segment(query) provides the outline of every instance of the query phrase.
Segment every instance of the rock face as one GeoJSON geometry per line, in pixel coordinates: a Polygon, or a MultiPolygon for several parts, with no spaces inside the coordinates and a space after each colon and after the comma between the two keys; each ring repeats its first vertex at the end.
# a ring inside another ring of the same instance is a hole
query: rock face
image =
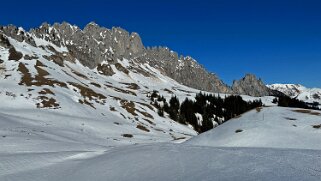
{"type": "MultiPolygon", "coordinates": [[[[92,69],[98,67],[103,62],[108,62],[109,65],[114,65],[125,59],[130,60],[137,64],[149,64],[150,66],[159,70],[166,75],[180,83],[190,87],[206,91],[226,93],[232,93],[231,88],[225,84],[214,74],[209,72],[192,58],[180,56],[175,52],[166,47],[145,48],[140,37],[137,33],[130,33],[121,28],[115,27],[111,29],[104,28],[92,22],[85,26],[83,30],[76,26],[64,22],[60,24],[58,23],[51,25],[44,23],[38,28],[32,29],[26,33],[22,28],[18,28],[12,25],[0,27],[0,34],[2,33],[21,42],[24,41],[31,45],[36,46],[36,41],[31,37],[36,37],[52,43],[58,47],[67,47],[69,55],[79,60],[80,63],[92,69]]],[[[105,73],[108,75],[113,75],[105,66],[105,73]]],[[[146,71],[144,74],[147,75],[146,71]]]]}
{"type": "Polygon", "coordinates": [[[113,66],[125,73],[128,72],[125,68],[119,66],[120,61],[128,60],[130,65],[126,68],[139,72],[145,76],[149,76],[151,70],[142,70],[139,65],[147,64],[151,67],[157,69],[163,74],[171,78],[184,85],[198,89],[211,92],[243,94],[247,95],[256,96],[279,95],[279,91],[270,89],[264,85],[264,83],[253,75],[248,74],[242,79],[234,82],[232,88],[225,84],[214,74],[209,72],[193,58],[188,56],[184,57],[166,47],[145,47],[140,37],[137,33],[130,33],[123,29],[118,27],[114,27],[110,29],[104,28],[92,22],[87,25],[83,29],[65,22],[51,25],[44,23],[38,28],[32,29],[28,32],[12,25],[4,26],[0,26],[0,44],[7,47],[11,46],[3,35],[14,39],[20,42],[25,42],[33,46],[37,46],[36,38],[53,44],[58,48],[67,49],[65,54],[58,53],[54,48],[49,46],[43,47],[53,52],[57,52],[54,57],[47,57],[63,66],[63,61],[74,61],[76,58],[82,64],[92,69],[96,69],[102,74],[111,77],[114,73],[110,67],[113,66]]]}
{"type": "Polygon", "coordinates": [[[270,95],[275,95],[280,94],[276,91],[273,91],[266,86],[262,81],[261,79],[257,79],[255,75],[249,74],[247,74],[243,79],[236,81],[233,82],[232,89],[236,94],[247,95],[258,97],[270,95]]]}

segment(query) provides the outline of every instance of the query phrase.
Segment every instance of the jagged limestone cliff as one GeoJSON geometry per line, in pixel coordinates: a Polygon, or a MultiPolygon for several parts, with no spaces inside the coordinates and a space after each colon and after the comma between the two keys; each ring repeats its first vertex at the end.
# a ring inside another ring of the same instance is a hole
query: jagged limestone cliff
{"type": "Polygon", "coordinates": [[[226,85],[214,74],[209,72],[192,58],[180,56],[175,52],[166,47],[149,48],[145,48],[140,37],[137,33],[130,33],[123,29],[114,27],[111,29],[104,28],[92,22],[85,26],[83,30],[78,27],[65,22],[60,24],[56,23],[52,26],[46,23],[42,24],[39,28],[33,29],[26,33],[23,30],[12,25],[1,27],[1,31],[5,34],[19,41],[25,41],[33,46],[37,46],[31,36],[32,35],[53,43],[59,47],[67,47],[70,54],[84,65],[92,69],[98,67],[102,62],[106,61],[110,64],[117,64],[117,62],[126,59],[142,64],[148,63],[150,66],[161,70],[164,74],[185,85],[202,90],[214,92],[231,93],[231,89],[226,85]]]}

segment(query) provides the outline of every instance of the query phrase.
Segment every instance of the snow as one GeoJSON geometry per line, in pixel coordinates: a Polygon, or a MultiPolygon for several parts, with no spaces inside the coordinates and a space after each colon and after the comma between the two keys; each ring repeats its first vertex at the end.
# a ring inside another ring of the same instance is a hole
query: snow
{"type": "Polygon", "coordinates": [[[22,27],[18,27],[18,31],[17,35],[19,35],[23,33],[25,33],[25,31],[22,27]]]}
{"type": "Polygon", "coordinates": [[[300,109],[295,109],[276,107],[267,107],[258,112],[254,110],[243,115],[239,118],[232,120],[230,120],[216,128],[190,140],[186,143],[190,144],[204,146],[227,147],[247,147],[280,148],[307,149],[314,149],[321,150],[321,131],[312,127],[314,125],[321,125],[321,116],[317,114],[317,116],[304,113],[294,112],[300,109]],[[240,133],[236,133],[236,130],[243,130],[240,133]]]}
{"type": "Polygon", "coordinates": [[[59,47],[54,44],[47,41],[43,39],[38,38],[35,36],[33,36],[34,39],[36,44],[38,47],[41,46],[49,46],[53,47],[56,51],[61,52],[61,53],[66,52],[68,51],[67,47],[62,46],[60,47],[59,47]]]}
{"type": "Polygon", "coordinates": [[[95,180],[95,181],[112,180],[116,181],[127,180],[137,181],[148,180],[160,181],[167,180],[184,180],[188,181],[201,180],[207,181],[220,180],[264,180],[268,181],[289,180],[299,181],[306,180],[316,181],[320,179],[321,152],[318,150],[300,150],[248,148],[223,148],[197,147],[188,145],[168,144],[158,144],[156,145],[141,145],[126,147],[121,147],[103,152],[71,152],[35,154],[29,154],[23,153],[19,155],[11,154],[4,154],[0,156],[2,161],[0,164],[6,163],[10,163],[18,158],[23,161],[5,168],[0,176],[4,180],[13,180],[38,181],[42,180],[53,181],[76,180],[80,181],[95,180]],[[20,172],[16,172],[17,168],[20,172]]]}
{"type": "Polygon", "coordinates": [[[100,32],[100,36],[103,38],[105,38],[105,34],[104,36],[103,32],[100,32]]]}
{"type": "MultiPolygon", "coordinates": [[[[136,145],[121,146],[116,144],[112,146],[104,145],[104,140],[90,139],[90,134],[97,133],[104,126],[94,125],[89,126],[90,122],[85,122],[87,118],[71,118],[79,121],[79,130],[83,121],[85,130],[82,134],[68,132],[64,130],[74,127],[71,121],[64,120],[65,115],[58,116],[45,113],[49,123],[56,125],[60,122],[66,125],[53,129],[45,126],[40,119],[34,120],[1,113],[1,130],[0,135],[6,135],[6,138],[0,137],[0,142],[2,146],[0,150],[0,180],[22,180],[29,181],[46,180],[51,181],[80,180],[125,180],[210,180],[319,180],[321,173],[319,169],[321,165],[320,131],[310,125],[321,124],[321,116],[310,115],[304,113],[292,112],[297,109],[274,107],[265,107],[259,113],[255,110],[247,113],[241,117],[227,122],[208,132],[200,135],[184,143],[177,144],[169,143],[161,143],[147,144],[143,142],[136,145]],[[243,132],[235,133],[235,129],[243,129],[243,132]]],[[[40,113],[33,114],[33,117],[43,118],[40,113]]]]}
{"type": "Polygon", "coordinates": [[[305,101],[310,103],[317,102],[321,104],[321,89],[317,88],[314,88],[310,89],[305,90],[307,91],[302,92],[296,97],[297,99],[305,101]]]}
{"type": "Polygon", "coordinates": [[[296,98],[303,101],[310,103],[319,102],[317,103],[321,104],[321,89],[319,88],[307,88],[301,85],[297,84],[271,84],[273,85],[268,85],[268,87],[274,90],[277,90],[293,98],[296,98]]]}
{"type": "Polygon", "coordinates": [[[109,53],[110,51],[113,55],[114,53],[114,52],[112,48],[110,46],[109,48],[109,53]]]}
{"type": "Polygon", "coordinates": [[[270,84],[272,85],[267,85],[267,87],[271,88],[269,89],[277,90],[289,96],[294,97],[298,96],[301,92],[303,92],[307,90],[307,88],[299,84],[270,84]]]}
{"type": "Polygon", "coordinates": [[[203,122],[203,118],[201,114],[197,113],[195,113],[196,119],[197,117],[198,125],[200,125],[201,126],[203,122]]]}

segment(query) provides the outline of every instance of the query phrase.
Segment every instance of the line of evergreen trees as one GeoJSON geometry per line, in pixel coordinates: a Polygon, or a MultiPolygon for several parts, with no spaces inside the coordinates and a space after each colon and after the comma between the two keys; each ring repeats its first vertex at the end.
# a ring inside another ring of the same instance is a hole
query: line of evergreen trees
{"type": "Polygon", "coordinates": [[[226,96],[224,99],[219,96],[216,96],[212,94],[205,94],[201,92],[197,94],[194,101],[186,98],[181,104],[176,96],[171,97],[168,104],[164,97],[159,95],[155,90],[151,96],[152,103],[158,110],[158,114],[163,117],[165,112],[173,120],[178,122],[182,124],[188,124],[192,125],[195,130],[200,133],[207,131],[211,129],[215,126],[213,123],[221,124],[226,121],[252,109],[263,106],[261,100],[250,101],[248,102],[244,101],[241,96],[234,96],[236,95],[226,96]],[[195,115],[197,114],[201,115],[201,120],[195,115]]]}
{"type": "Polygon", "coordinates": [[[307,103],[303,101],[301,101],[295,98],[293,98],[286,96],[279,96],[279,97],[274,99],[273,102],[273,103],[277,103],[279,107],[289,107],[298,108],[309,109],[320,110],[319,107],[319,103],[316,102],[312,104],[311,103],[307,103]]]}

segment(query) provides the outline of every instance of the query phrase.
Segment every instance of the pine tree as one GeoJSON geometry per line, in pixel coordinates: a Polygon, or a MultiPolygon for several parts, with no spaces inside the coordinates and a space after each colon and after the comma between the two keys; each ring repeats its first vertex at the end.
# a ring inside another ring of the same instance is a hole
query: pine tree
{"type": "Polygon", "coordinates": [[[180,107],[180,104],[178,99],[175,95],[174,97],[171,97],[170,102],[169,100],[170,106],[168,111],[169,117],[170,115],[170,118],[176,121],[178,120],[178,115],[180,107]]]}
{"type": "Polygon", "coordinates": [[[159,108],[158,111],[158,115],[162,117],[164,117],[164,109],[163,108],[159,108]]]}
{"type": "Polygon", "coordinates": [[[197,122],[197,117],[196,119],[195,113],[196,113],[194,109],[194,102],[186,98],[182,104],[181,107],[180,114],[180,118],[181,118],[183,122],[191,124],[194,128],[196,130],[197,130],[199,126],[197,122]]]}
{"type": "Polygon", "coordinates": [[[151,95],[151,100],[155,100],[153,99],[158,97],[158,94],[156,90],[155,89],[151,95]]]}

